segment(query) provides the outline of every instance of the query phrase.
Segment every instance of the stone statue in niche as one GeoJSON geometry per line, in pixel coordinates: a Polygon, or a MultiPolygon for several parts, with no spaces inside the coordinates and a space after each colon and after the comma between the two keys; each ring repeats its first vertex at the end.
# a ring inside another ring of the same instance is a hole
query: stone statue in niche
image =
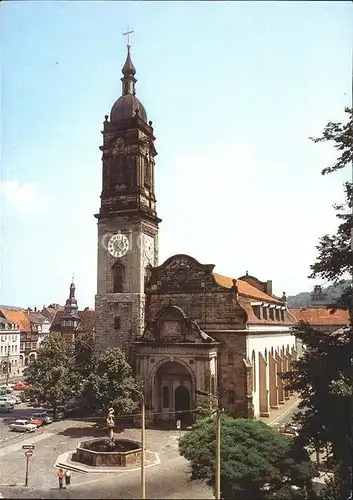
{"type": "Polygon", "coordinates": [[[154,341],[154,337],[152,332],[149,327],[147,327],[144,333],[143,338],[146,341],[150,342],[154,341]]]}

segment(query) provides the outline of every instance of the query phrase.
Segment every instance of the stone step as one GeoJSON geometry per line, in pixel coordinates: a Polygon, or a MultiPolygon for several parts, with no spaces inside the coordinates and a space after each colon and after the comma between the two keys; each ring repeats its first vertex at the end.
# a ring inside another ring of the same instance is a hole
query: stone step
{"type": "Polygon", "coordinates": [[[55,464],[55,467],[59,469],[61,468],[64,469],[68,469],[73,472],[87,473],[89,471],[80,468],[78,467],[73,466],[70,464],[64,463],[60,463],[60,462],[55,464]]]}

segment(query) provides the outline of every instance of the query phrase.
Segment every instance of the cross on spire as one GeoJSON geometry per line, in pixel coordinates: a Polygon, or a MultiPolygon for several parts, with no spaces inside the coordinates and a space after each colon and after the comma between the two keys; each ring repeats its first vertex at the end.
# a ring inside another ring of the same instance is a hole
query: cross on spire
{"type": "Polygon", "coordinates": [[[130,34],[134,33],[134,30],[130,30],[130,28],[128,25],[127,30],[127,31],[123,33],[123,36],[127,36],[127,46],[130,47],[130,34]]]}

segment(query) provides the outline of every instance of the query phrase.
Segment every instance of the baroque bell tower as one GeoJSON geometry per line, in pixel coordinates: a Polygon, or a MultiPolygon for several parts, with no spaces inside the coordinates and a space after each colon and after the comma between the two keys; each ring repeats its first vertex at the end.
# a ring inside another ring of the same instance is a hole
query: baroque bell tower
{"type": "Polygon", "coordinates": [[[147,267],[158,265],[158,225],[161,220],[157,217],[155,191],[155,158],[157,154],[154,144],[155,139],[151,121],[147,122],[147,112],[136,96],[135,86],[137,81],[135,77],[136,70],[130,56],[130,47],[128,43],[126,60],[122,70],[122,94],[113,105],[109,116],[105,116],[103,127],[102,164],[102,187],[100,212],[94,216],[98,219],[98,256],[96,310],[98,318],[96,329],[96,341],[97,349],[112,347],[119,347],[130,357],[131,342],[142,334],[144,326],[145,286],[147,267]]]}

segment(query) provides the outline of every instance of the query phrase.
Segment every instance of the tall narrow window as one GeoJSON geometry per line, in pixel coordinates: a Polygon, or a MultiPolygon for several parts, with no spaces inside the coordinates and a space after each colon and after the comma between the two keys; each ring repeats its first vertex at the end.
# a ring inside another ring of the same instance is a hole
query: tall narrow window
{"type": "Polygon", "coordinates": [[[116,263],[113,267],[113,289],[114,293],[121,293],[123,292],[123,288],[125,275],[125,270],[123,265],[119,263],[116,263]]]}
{"type": "Polygon", "coordinates": [[[256,389],[256,359],[255,352],[253,349],[252,356],[252,389],[255,393],[256,389]]]}
{"type": "Polygon", "coordinates": [[[114,329],[116,330],[120,330],[121,326],[121,321],[120,317],[116,316],[114,318],[114,329]]]}
{"type": "Polygon", "coordinates": [[[169,388],[166,386],[163,387],[162,396],[163,404],[163,408],[169,408],[169,388]]]}
{"type": "Polygon", "coordinates": [[[233,365],[234,363],[234,359],[233,354],[228,354],[228,363],[229,365],[233,365]]]}
{"type": "Polygon", "coordinates": [[[229,390],[228,393],[228,404],[233,405],[235,401],[235,399],[234,390],[229,390]]]}

